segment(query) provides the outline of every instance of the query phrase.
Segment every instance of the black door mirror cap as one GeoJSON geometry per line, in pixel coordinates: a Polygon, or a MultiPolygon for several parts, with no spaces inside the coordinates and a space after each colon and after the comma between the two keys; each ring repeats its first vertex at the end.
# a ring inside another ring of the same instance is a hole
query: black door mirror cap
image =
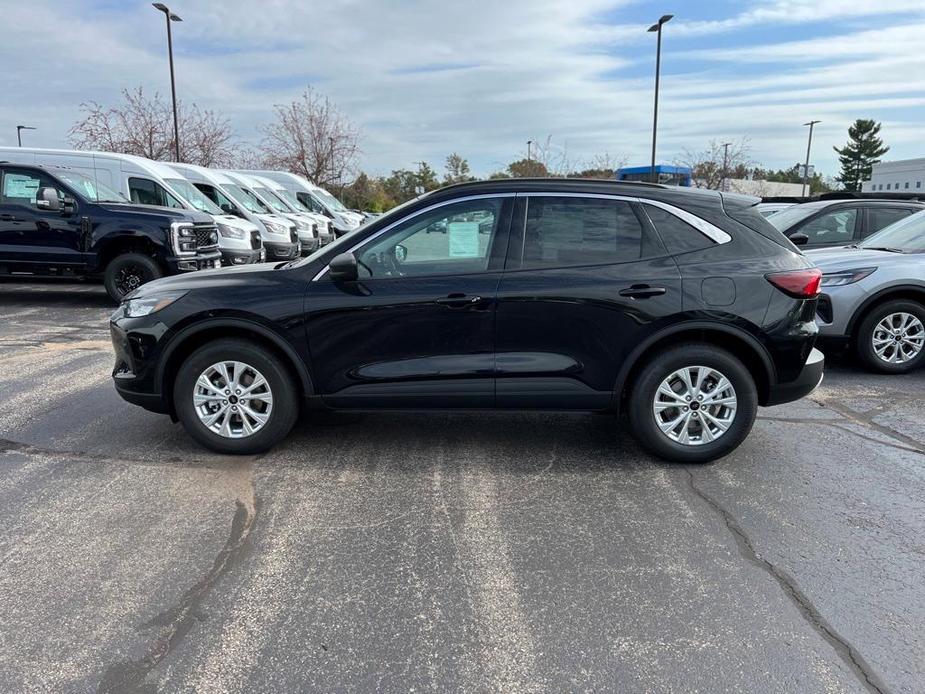
{"type": "Polygon", "coordinates": [[[337,282],[350,282],[358,280],[358,263],[356,257],[351,252],[345,252],[334,257],[330,262],[328,266],[328,274],[332,281],[337,282]]]}

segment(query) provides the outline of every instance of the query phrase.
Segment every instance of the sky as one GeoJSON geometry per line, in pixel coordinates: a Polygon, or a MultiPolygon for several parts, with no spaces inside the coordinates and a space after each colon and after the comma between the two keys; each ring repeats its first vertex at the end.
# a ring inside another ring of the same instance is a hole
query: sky
{"type": "MultiPolygon", "coordinates": [[[[361,132],[359,166],[373,175],[425,161],[441,171],[447,154],[456,151],[468,159],[475,175],[486,175],[525,155],[527,140],[550,141],[554,156],[580,167],[602,153],[642,165],[650,158],[656,34],[645,31],[661,14],[675,14],[664,27],[657,159],[664,163],[676,163],[686,151],[702,151],[711,139],[723,142],[748,138],[749,158],[764,167],[788,167],[805,157],[807,129],[801,124],[817,118],[812,159],[818,171],[831,176],[839,172],[833,145],[843,145],[852,120],[871,117],[883,123],[881,135],[891,149],[886,160],[924,156],[925,94],[925,0],[469,0],[465,2],[430,0],[176,0],[167,3],[184,21],[173,25],[178,97],[228,117],[241,144],[258,144],[261,125],[271,120],[273,105],[293,101],[308,84],[331,98],[361,132]]],[[[0,145],[15,145],[17,123],[39,128],[23,134],[24,145],[66,148],[68,129],[79,116],[81,102],[116,103],[122,89],[136,87],[170,96],[164,17],[147,2],[131,0],[0,0],[0,61],[0,145]]]]}

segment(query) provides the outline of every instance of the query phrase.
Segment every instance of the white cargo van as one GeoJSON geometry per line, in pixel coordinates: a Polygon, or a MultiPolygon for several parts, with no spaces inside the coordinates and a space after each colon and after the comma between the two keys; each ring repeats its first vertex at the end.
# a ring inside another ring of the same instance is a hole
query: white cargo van
{"type": "Polygon", "coordinates": [[[12,162],[66,167],[84,174],[97,182],[120,192],[134,203],[181,209],[199,210],[213,217],[219,232],[219,246],[224,264],[233,265],[263,262],[264,252],[258,227],[247,221],[225,213],[204,196],[181,175],[164,163],[124,154],[105,152],[2,147],[0,151],[0,159],[12,162]]]}
{"type": "Polygon", "coordinates": [[[236,182],[240,187],[254,196],[274,213],[289,220],[296,225],[299,238],[302,248],[302,255],[307,255],[315,251],[319,247],[320,241],[317,226],[312,218],[307,215],[293,212],[283,202],[252,176],[231,171],[223,170],[222,172],[236,182]]]}
{"type": "Polygon", "coordinates": [[[349,210],[334,196],[326,190],[315,185],[302,176],[288,172],[265,170],[241,170],[241,173],[258,175],[279,182],[288,190],[297,197],[300,202],[314,212],[320,213],[332,220],[335,232],[339,237],[355,230],[363,223],[364,219],[362,215],[349,210]]]}
{"type": "Polygon", "coordinates": [[[252,175],[250,177],[275,195],[285,205],[293,212],[306,215],[317,223],[319,243],[322,247],[333,241],[335,237],[331,220],[325,215],[313,212],[299,201],[297,197],[277,181],[262,176],[252,175]]]}
{"type": "Polygon", "coordinates": [[[257,225],[260,229],[268,260],[281,260],[297,258],[301,252],[295,224],[282,216],[275,214],[265,205],[222,171],[191,164],[171,164],[170,166],[187,178],[196,188],[226,213],[239,216],[257,225]]]}

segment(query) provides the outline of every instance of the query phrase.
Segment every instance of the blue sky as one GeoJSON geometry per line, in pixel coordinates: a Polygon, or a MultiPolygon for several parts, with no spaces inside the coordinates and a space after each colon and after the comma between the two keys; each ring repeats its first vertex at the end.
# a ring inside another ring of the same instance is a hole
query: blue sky
{"type": "MultiPolygon", "coordinates": [[[[170,7],[184,19],[174,31],[179,96],[229,117],[242,144],[259,142],[259,126],[272,118],[272,105],[294,99],[308,83],[331,97],[362,131],[360,167],[377,174],[425,160],[438,168],[452,150],[468,157],[476,174],[486,174],[525,154],[527,139],[550,143],[550,159],[580,167],[602,153],[637,164],[647,162],[650,143],[655,40],[645,29],[663,13],[676,15],[664,31],[658,159],[670,163],[714,140],[748,139],[750,159],[765,166],[787,167],[805,156],[806,120],[819,119],[812,160],[824,174],[838,173],[832,146],[844,143],[848,123],[861,116],[881,120],[890,158],[925,156],[921,133],[925,118],[925,53],[919,48],[925,31],[924,0],[664,0],[471,0],[463,4],[431,0],[328,0],[320,2],[273,0],[171,0],[170,7]]],[[[67,132],[84,100],[112,104],[125,86],[169,93],[163,17],[146,2],[95,0],[3,2],[5,27],[0,55],[5,66],[0,104],[0,144],[15,144],[16,123],[38,126],[23,137],[34,146],[66,147],[67,132]]]]}

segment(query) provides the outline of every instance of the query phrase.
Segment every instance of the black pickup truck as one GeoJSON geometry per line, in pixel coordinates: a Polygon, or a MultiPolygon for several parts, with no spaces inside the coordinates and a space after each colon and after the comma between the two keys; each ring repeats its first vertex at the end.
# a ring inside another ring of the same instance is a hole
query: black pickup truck
{"type": "Polygon", "coordinates": [[[132,204],[119,193],[80,173],[66,168],[15,164],[0,161],[0,276],[83,277],[101,277],[110,296],[117,301],[139,286],[158,277],[217,267],[221,264],[217,230],[211,217],[198,212],[132,204]]]}

